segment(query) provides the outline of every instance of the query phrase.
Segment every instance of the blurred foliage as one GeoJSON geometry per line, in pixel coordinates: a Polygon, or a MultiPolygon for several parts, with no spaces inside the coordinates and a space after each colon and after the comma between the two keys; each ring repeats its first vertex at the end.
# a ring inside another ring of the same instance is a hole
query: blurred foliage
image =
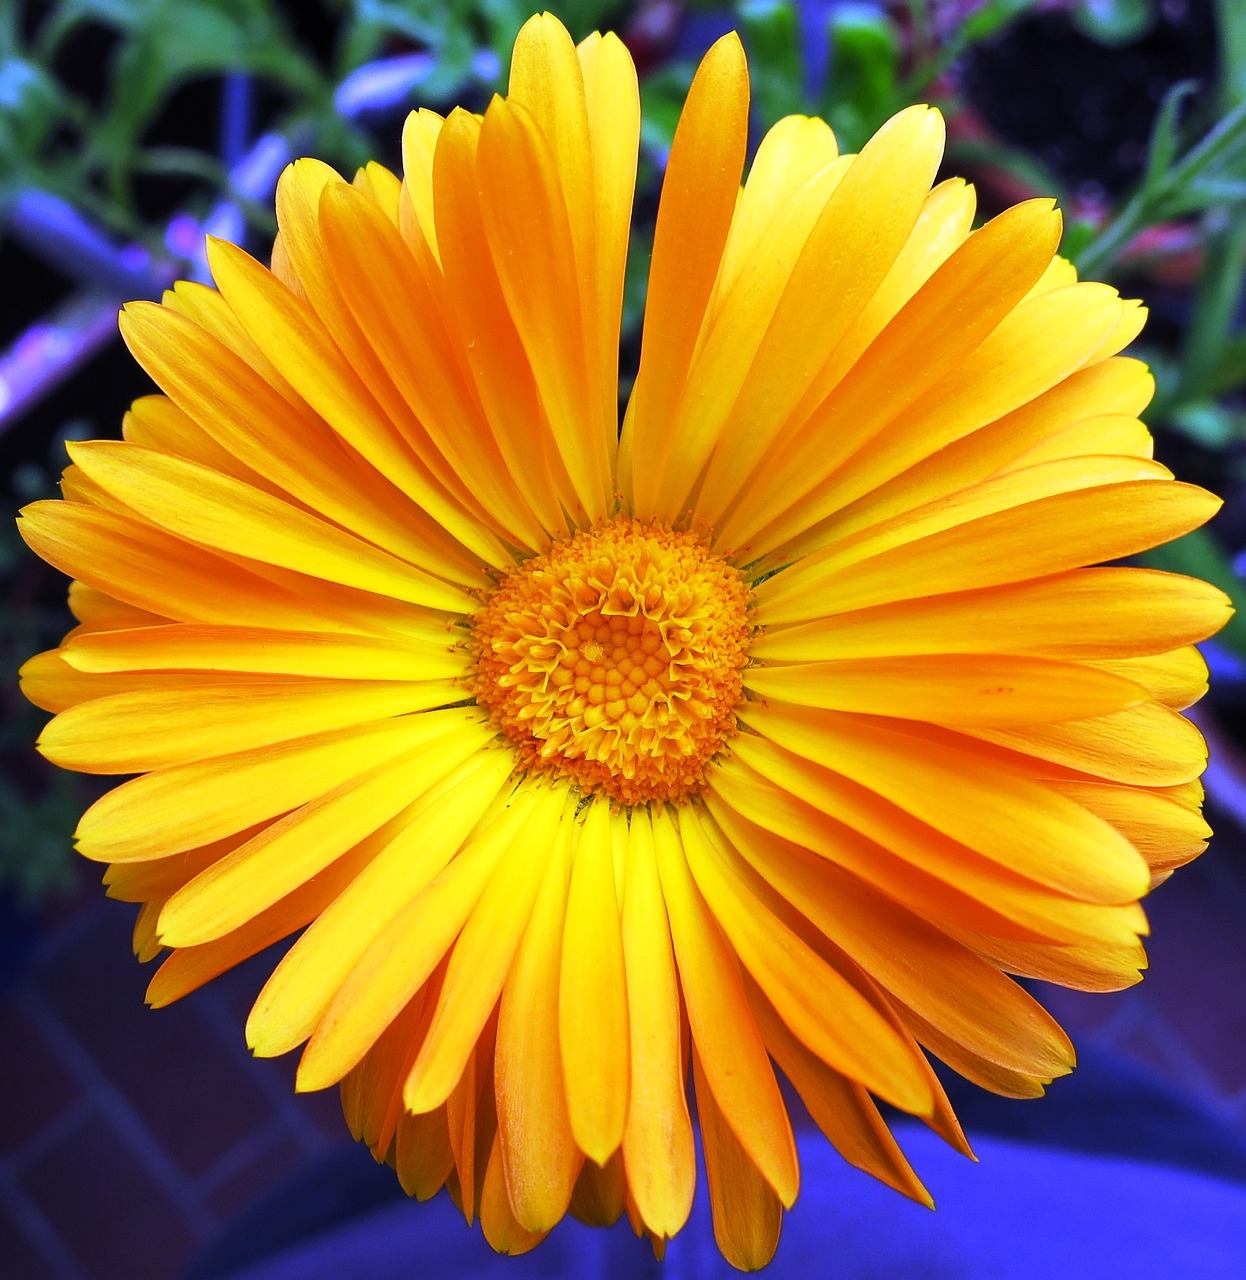
{"type": "MultiPolygon", "coordinates": [[[[154,178],[177,181],[177,199],[197,214],[222,197],[234,198],[260,231],[272,231],[268,218],[230,189],[228,137],[263,127],[297,137],[301,147],[350,172],[375,148],[362,125],[339,118],[334,93],[352,72],[377,59],[414,52],[429,54],[429,70],[407,104],[443,107],[462,99],[477,107],[505,83],[512,41],[536,0],[144,0],[0,0],[0,228],[7,200],[32,187],[58,195],[118,237],[161,248],[168,211],[136,196],[154,178]],[[219,92],[221,122],[209,145],[165,141],[160,126],[179,92],[219,92]],[[86,39],[103,59],[102,82],[89,92],[65,71],[86,39]],[[246,76],[263,119],[231,121],[228,82],[246,76]],[[329,45],[308,43],[308,30],[330,31],[329,45]]],[[[1137,289],[1131,277],[1191,249],[1198,265],[1179,342],[1142,348],[1158,379],[1151,425],[1180,433],[1223,464],[1218,474],[1230,476],[1246,448],[1246,335],[1240,322],[1246,238],[1246,28],[1240,0],[1217,0],[1219,64],[1214,84],[1174,86],[1156,117],[1146,164],[1134,190],[1114,209],[1081,216],[1059,179],[1028,154],[962,130],[948,150],[952,169],[1007,176],[1014,188],[1058,196],[1070,213],[1063,250],[1085,274],[1137,289]]],[[[832,123],[844,151],[856,150],[895,111],[915,101],[934,101],[953,120],[965,111],[955,70],[967,53],[1035,10],[1040,0],[803,0],[702,0],[682,6],[702,23],[740,29],[749,51],[756,131],[791,113],[822,115],[832,123]]],[[[696,58],[671,55],[661,25],[680,7],[669,0],[558,0],[550,5],[578,39],[597,27],[629,30],[651,51],[645,67],[641,171],[624,309],[624,343],[636,347],[657,188],[696,58]]],[[[0,877],[33,901],[67,878],[69,833],[81,800],[82,781],[56,771],[18,782],[8,769],[0,771],[0,877]]],[[[1065,0],[1076,30],[1107,48],[1124,48],[1153,29],[1162,0],[1065,0]]],[[[1241,583],[1216,538],[1202,531],[1150,556],[1150,563],[1215,580],[1246,606],[1241,583]]],[[[0,618],[0,644],[12,666],[57,638],[60,622],[18,594],[0,618]]],[[[19,754],[37,730],[38,714],[13,701],[0,734],[0,751],[19,754]]],[[[10,582],[21,577],[12,533],[0,535],[0,570],[10,582]]],[[[15,483],[36,497],[59,468],[40,464],[15,483]]],[[[1246,656],[1246,607],[1221,640],[1246,656]]]]}

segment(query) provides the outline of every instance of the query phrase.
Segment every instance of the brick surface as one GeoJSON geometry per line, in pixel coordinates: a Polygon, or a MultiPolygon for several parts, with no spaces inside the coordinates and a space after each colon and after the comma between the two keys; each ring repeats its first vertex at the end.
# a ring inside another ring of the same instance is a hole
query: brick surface
{"type": "Polygon", "coordinates": [[[15,1280],[62,1280],[63,1272],[46,1258],[41,1250],[30,1240],[8,1213],[0,1208],[0,1274],[15,1280]]]}
{"type": "Polygon", "coordinates": [[[39,978],[41,990],[53,1009],[178,1165],[189,1174],[201,1174],[272,1117],[272,1107],[240,1061],[223,1044],[191,1001],[158,1011],[149,1010],[142,1001],[148,974],[134,959],[128,942],[133,910],[119,904],[59,953],[39,978]]]}
{"type": "Polygon", "coordinates": [[[61,1117],[81,1096],[80,1088],[58,1060],[54,1051],[32,1020],[11,998],[0,1002],[0,1045],[5,1049],[0,1055],[0,1157],[8,1157],[25,1145],[47,1126],[61,1117]]]}
{"type": "Polygon", "coordinates": [[[196,1247],[195,1236],[181,1211],[156,1178],[138,1162],[125,1139],[104,1120],[93,1117],[28,1168],[18,1185],[59,1234],[66,1247],[91,1280],[168,1280],[183,1268],[196,1247]]]}
{"type": "Polygon", "coordinates": [[[308,1158],[303,1145],[287,1134],[277,1133],[222,1180],[206,1197],[207,1206],[217,1220],[226,1223],[247,1209],[298,1169],[308,1158]]]}

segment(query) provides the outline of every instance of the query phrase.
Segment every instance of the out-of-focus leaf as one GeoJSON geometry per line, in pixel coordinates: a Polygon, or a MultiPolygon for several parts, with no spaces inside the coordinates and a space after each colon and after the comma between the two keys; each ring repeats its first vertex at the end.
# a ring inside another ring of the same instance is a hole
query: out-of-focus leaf
{"type": "Polygon", "coordinates": [[[38,64],[14,55],[0,62],[0,157],[10,166],[17,165],[22,157],[32,157],[37,154],[59,119],[62,108],[62,92],[53,78],[38,64]]]}
{"type": "Polygon", "coordinates": [[[1246,438],[1246,417],[1214,401],[1202,400],[1183,403],[1177,406],[1169,416],[1168,421],[1171,426],[1208,450],[1221,451],[1246,438]]]}
{"type": "Polygon", "coordinates": [[[958,33],[958,46],[963,48],[990,38],[1009,23],[1036,6],[1037,0],[988,0],[967,16],[958,33]]]}
{"type": "Polygon", "coordinates": [[[1239,389],[1246,385],[1246,334],[1242,334],[1225,343],[1218,354],[1217,360],[1209,381],[1208,389],[1210,394],[1220,396],[1239,389]]]}
{"type": "Polygon", "coordinates": [[[1152,29],[1158,17],[1157,7],[1152,0],[1079,0],[1073,7],[1072,18],[1074,26],[1086,37],[1108,47],[1117,47],[1140,39],[1152,29]]]}
{"type": "Polygon", "coordinates": [[[107,167],[114,196],[122,197],[127,164],[142,135],[170,94],[183,83],[195,77],[245,70],[283,87],[314,98],[328,92],[316,67],[295,48],[265,0],[150,0],[143,23],[120,45],[112,66],[110,104],[102,122],[89,139],[87,160],[107,167]]]}
{"type": "Polygon", "coordinates": [[[844,151],[856,151],[900,104],[898,84],[899,44],[893,25],[885,14],[868,6],[849,4],[835,10],[831,20],[832,51],[828,87],[827,116],[844,151]]]}
{"type": "Polygon", "coordinates": [[[802,111],[804,74],[797,14],[794,5],[787,0],[743,0],[736,8],[750,57],[753,105],[765,129],[784,116],[802,111]]]}
{"type": "Polygon", "coordinates": [[[1171,167],[1176,156],[1179,142],[1178,123],[1182,105],[1197,88],[1196,81],[1186,80],[1173,85],[1166,93],[1153,125],[1142,185],[1144,190],[1153,189],[1171,167]]]}
{"type": "Polygon", "coordinates": [[[1144,553],[1139,559],[1151,567],[1201,578],[1220,588],[1231,598],[1236,611],[1217,639],[1239,654],[1246,655],[1246,589],[1214,536],[1207,529],[1200,529],[1163,546],[1144,553]]]}

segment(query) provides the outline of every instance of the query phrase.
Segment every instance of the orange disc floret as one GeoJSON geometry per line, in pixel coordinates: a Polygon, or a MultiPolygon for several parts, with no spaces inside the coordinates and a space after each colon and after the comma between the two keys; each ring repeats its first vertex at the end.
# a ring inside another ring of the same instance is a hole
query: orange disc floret
{"type": "Polygon", "coordinates": [[[702,789],[711,761],[734,731],[752,625],[749,615],[750,591],[740,572],[711,551],[696,535],[624,516],[560,542],[503,578],[474,619],[476,702],[490,709],[499,728],[520,748],[523,765],[571,779],[584,790],[605,794],[620,804],[683,800],[702,789]]]}

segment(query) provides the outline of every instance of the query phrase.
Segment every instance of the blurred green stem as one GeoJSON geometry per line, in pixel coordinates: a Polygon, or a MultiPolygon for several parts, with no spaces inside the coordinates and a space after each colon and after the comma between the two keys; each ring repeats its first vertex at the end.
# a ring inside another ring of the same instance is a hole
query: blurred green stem
{"type": "Polygon", "coordinates": [[[1153,221],[1145,192],[1139,191],[1132,196],[1112,221],[1078,256],[1076,265],[1081,276],[1088,279],[1100,279],[1109,274],[1113,265],[1133,239],[1153,221]]]}
{"type": "Polygon", "coordinates": [[[1194,298],[1194,308],[1183,346],[1180,379],[1176,392],[1177,403],[1207,397],[1214,373],[1231,332],[1241,292],[1246,254],[1246,209],[1212,210],[1204,217],[1204,238],[1205,254],[1194,298]]]}
{"type": "Polygon", "coordinates": [[[1220,68],[1219,103],[1221,112],[1226,112],[1246,99],[1246,4],[1241,0],[1215,0],[1215,5],[1219,38],[1220,68]]]}

